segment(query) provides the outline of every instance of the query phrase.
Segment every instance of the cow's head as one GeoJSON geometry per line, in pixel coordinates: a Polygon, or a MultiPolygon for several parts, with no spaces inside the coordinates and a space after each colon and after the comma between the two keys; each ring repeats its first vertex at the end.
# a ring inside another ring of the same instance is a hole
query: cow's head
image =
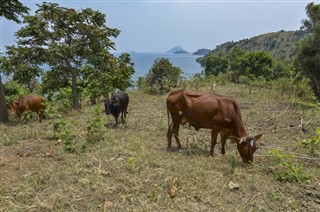
{"type": "Polygon", "coordinates": [[[256,150],[256,142],[261,138],[263,134],[259,134],[254,136],[249,136],[241,138],[233,137],[232,135],[231,139],[237,143],[237,147],[240,154],[242,158],[244,163],[254,162],[253,161],[253,155],[256,150]]]}
{"type": "Polygon", "coordinates": [[[19,102],[15,100],[10,101],[7,105],[7,108],[10,114],[13,115],[20,115],[19,110],[19,102]]]}
{"type": "Polygon", "coordinates": [[[112,102],[108,97],[105,101],[105,113],[108,115],[110,115],[113,110],[113,106],[112,102]]]}

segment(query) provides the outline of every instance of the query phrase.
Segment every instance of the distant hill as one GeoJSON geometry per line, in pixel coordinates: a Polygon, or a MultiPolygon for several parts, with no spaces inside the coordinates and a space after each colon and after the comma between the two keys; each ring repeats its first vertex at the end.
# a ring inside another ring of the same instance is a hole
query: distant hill
{"type": "Polygon", "coordinates": [[[183,48],[179,46],[175,46],[175,47],[167,51],[167,53],[175,54],[180,52],[184,52],[189,53],[183,49],[183,48]]]}
{"type": "MultiPolygon", "coordinates": [[[[295,45],[307,35],[308,35],[308,32],[299,30],[297,31],[286,31],[282,30],[278,32],[267,33],[247,39],[245,39],[235,42],[227,42],[217,46],[216,48],[210,51],[210,54],[219,55],[224,55],[229,53],[233,48],[237,46],[245,50],[250,51],[265,51],[269,52],[273,56],[281,60],[289,60],[293,57],[295,49],[295,45]]],[[[199,62],[202,60],[200,58],[199,62]]]]}
{"type": "Polygon", "coordinates": [[[206,55],[210,53],[210,49],[201,48],[203,49],[198,49],[197,51],[192,54],[194,55],[206,55]]]}

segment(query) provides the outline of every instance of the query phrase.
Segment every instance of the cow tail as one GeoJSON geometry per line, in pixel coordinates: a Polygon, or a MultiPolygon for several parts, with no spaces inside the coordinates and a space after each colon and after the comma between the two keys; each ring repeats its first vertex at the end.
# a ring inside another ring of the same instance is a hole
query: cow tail
{"type": "Polygon", "coordinates": [[[167,101],[167,114],[168,124],[168,128],[170,128],[170,119],[169,106],[167,101]]]}

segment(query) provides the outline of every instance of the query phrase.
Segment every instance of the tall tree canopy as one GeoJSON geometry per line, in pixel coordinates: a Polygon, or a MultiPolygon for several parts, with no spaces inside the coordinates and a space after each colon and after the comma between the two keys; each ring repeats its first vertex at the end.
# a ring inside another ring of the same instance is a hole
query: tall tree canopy
{"type": "MultiPolygon", "coordinates": [[[[12,20],[18,23],[20,23],[19,16],[28,13],[29,9],[28,7],[23,6],[23,5],[20,1],[16,0],[1,0],[0,3],[0,17],[3,17],[9,20],[12,20]]],[[[1,74],[0,75],[0,122],[4,123],[9,121],[8,116],[8,112],[6,106],[5,96],[2,83],[1,74]]],[[[2,64],[3,58],[1,58],[0,65],[0,71],[2,71],[2,64]]]]}
{"type": "Polygon", "coordinates": [[[320,4],[309,3],[306,7],[306,13],[309,18],[303,21],[303,28],[310,31],[311,34],[300,42],[297,49],[296,59],[295,62],[297,70],[304,75],[309,78],[312,90],[314,94],[318,101],[320,101],[320,4]]]}
{"type": "Polygon", "coordinates": [[[18,39],[17,46],[8,47],[9,61],[10,67],[16,69],[14,75],[22,82],[26,81],[40,74],[39,69],[39,65],[47,64],[50,68],[44,74],[43,78],[44,90],[47,92],[54,92],[64,87],[70,87],[72,91],[72,105],[74,109],[80,108],[79,99],[79,92],[88,86],[93,75],[97,77],[104,75],[108,75],[105,78],[106,89],[113,89],[108,85],[114,82],[114,76],[119,69],[123,70],[126,73],[119,77],[125,81],[129,82],[132,74],[131,59],[127,55],[126,65],[126,69],[116,68],[118,63],[122,63],[121,58],[116,58],[108,51],[115,49],[115,45],[110,38],[118,36],[120,32],[118,29],[106,27],[106,15],[88,8],[77,11],[71,8],[60,7],[58,4],[45,2],[41,5],[37,5],[38,9],[34,15],[25,16],[23,23],[25,24],[16,34],[18,39]],[[28,51],[30,54],[23,54],[28,51]]]}
{"type": "Polygon", "coordinates": [[[12,20],[18,23],[20,23],[19,16],[24,14],[28,13],[29,9],[29,8],[25,6],[18,0],[1,0],[0,3],[0,17],[3,17],[9,20],[12,20]]]}

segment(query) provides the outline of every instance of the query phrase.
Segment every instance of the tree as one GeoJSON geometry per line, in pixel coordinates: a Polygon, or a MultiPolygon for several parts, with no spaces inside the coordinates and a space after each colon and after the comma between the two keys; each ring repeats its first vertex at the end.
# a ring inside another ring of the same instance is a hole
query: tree
{"type": "Polygon", "coordinates": [[[153,89],[159,88],[160,93],[163,94],[165,90],[169,90],[173,84],[178,82],[179,79],[182,72],[180,68],[178,67],[174,67],[167,58],[159,58],[154,61],[154,63],[152,67],[149,71],[146,77],[146,83],[153,89]]]}
{"type": "Polygon", "coordinates": [[[128,87],[132,86],[131,78],[135,71],[129,53],[123,53],[117,58],[115,57],[107,63],[109,66],[99,70],[109,70],[109,72],[102,71],[96,70],[90,70],[93,67],[86,67],[89,69],[87,72],[89,74],[88,79],[88,85],[85,91],[88,95],[92,103],[96,103],[97,98],[100,96],[106,96],[117,88],[123,91],[128,87]],[[112,72],[112,74],[109,73],[112,72]]]}
{"type": "Polygon", "coordinates": [[[225,56],[219,56],[211,55],[207,56],[204,61],[205,65],[204,73],[205,77],[212,75],[218,75],[219,73],[232,72],[232,80],[238,81],[240,76],[243,78],[251,80],[255,78],[262,77],[267,80],[273,80],[282,77],[288,76],[289,74],[288,66],[272,57],[268,52],[262,51],[249,52],[239,48],[235,47],[230,53],[225,56]]]}
{"type": "MultiPolygon", "coordinates": [[[[27,14],[29,10],[29,8],[24,6],[23,5],[20,1],[16,0],[1,0],[0,3],[0,17],[4,17],[9,20],[12,20],[20,24],[19,15],[27,14]]],[[[6,104],[5,95],[2,82],[1,75],[0,73],[0,122],[4,123],[9,121],[7,107],[6,109],[6,104]]],[[[0,66],[0,71],[1,73],[2,69],[0,66]]]]}
{"type": "Polygon", "coordinates": [[[206,57],[204,73],[205,77],[212,75],[217,76],[218,74],[226,72],[228,69],[228,62],[226,58],[221,56],[210,55],[206,57]]]}
{"type": "MultiPolygon", "coordinates": [[[[90,77],[97,73],[103,73],[109,76],[113,75],[116,69],[112,69],[115,59],[109,52],[110,49],[115,49],[114,44],[109,37],[117,37],[121,31],[117,29],[110,28],[105,25],[106,20],[105,16],[106,15],[88,8],[77,11],[71,8],[60,7],[58,4],[45,2],[41,5],[37,5],[38,9],[34,15],[25,16],[23,23],[25,24],[16,34],[18,41],[18,46],[10,49],[19,49],[18,53],[20,54],[22,49],[27,49],[35,55],[36,60],[30,63],[36,66],[40,63],[49,65],[49,70],[46,71],[43,77],[44,90],[48,92],[53,92],[57,91],[61,88],[70,87],[72,92],[72,107],[75,109],[80,109],[79,96],[83,89],[88,86],[90,77]]],[[[109,77],[105,84],[112,84],[112,77],[109,77]]],[[[130,69],[127,74],[133,73],[130,69]]]]}
{"type": "Polygon", "coordinates": [[[302,74],[306,76],[310,81],[311,88],[314,94],[318,101],[320,101],[320,4],[309,3],[306,7],[306,13],[309,19],[304,20],[302,28],[309,30],[311,34],[302,40],[299,44],[297,48],[295,61],[295,65],[297,72],[302,74]]]}
{"type": "Polygon", "coordinates": [[[27,14],[29,10],[29,8],[24,6],[23,5],[19,0],[1,0],[0,3],[0,17],[3,17],[9,20],[12,20],[16,22],[16,23],[20,23],[19,16],[25,14],[27,14]]]}

